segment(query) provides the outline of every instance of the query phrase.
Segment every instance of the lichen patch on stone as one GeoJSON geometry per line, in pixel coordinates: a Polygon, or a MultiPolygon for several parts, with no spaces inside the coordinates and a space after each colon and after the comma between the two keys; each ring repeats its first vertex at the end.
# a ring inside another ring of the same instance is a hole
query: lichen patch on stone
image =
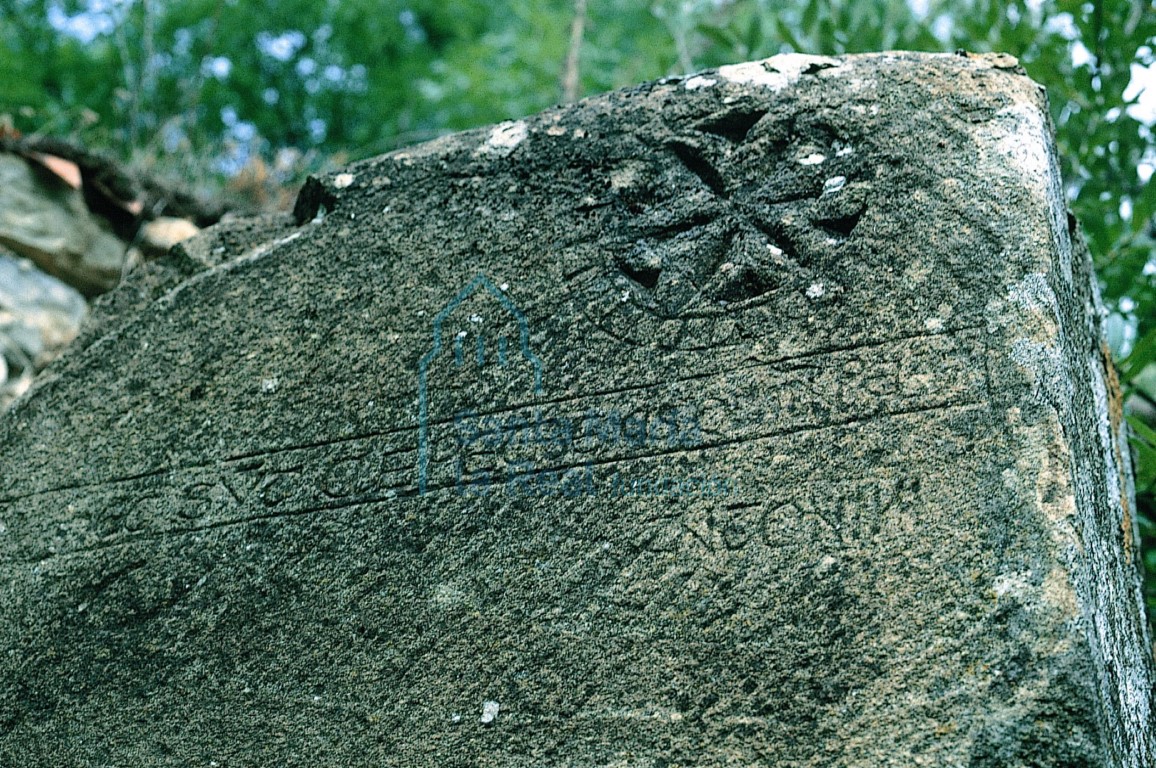
{"type": "Polygon", "coordinates": [[[732,83],[764,86],[777,91],[794,84],[803,74],[821,69],[838,67],[840,63],[839,59],[801,54],[780,54],[763,60],[724,66],[718,69],[718,76],[732,83]]]}
{"type": "Polygon", "coordinates": [[[487,139],[478,149],[478,153],[507,156],[528,136],[528,127],[524,120],[504,122],[493,127],[487,139]]]}

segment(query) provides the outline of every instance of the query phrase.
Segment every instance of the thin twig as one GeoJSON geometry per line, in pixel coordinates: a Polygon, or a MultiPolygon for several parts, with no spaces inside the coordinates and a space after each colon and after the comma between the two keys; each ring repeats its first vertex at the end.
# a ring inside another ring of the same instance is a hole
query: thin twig
{"type": "Polygon", "coordinates": [[[563,97],[563,103],[571,103],[578,99],[580,83],[580,54],[587,14],[587,0],[575,0],[575,13],[571,28],[570,43],[566,60],[562,85],[563,97]]]}
{"type": "Polygon", "coordinates": [[[128,109],[126,149],[130,151],[135,146],[140,102],[140,85],[136,69],[128,43],[125,27],[128,25],[131,12],[131,4],[122,10],[120,18],[116,20],[114,28],[114,39],[121,61],[123,71],[124,87],[128,101],[128,109]]]}
{"type": "MultiPolygon", "coordinates": [[[[157,106],[155,99],[157,67],[154,38],[155,17],[151,0],[141,0],[142,12],[142,38],[143,50],[140,74],[140,84],[141,96],[145,111],[155,110],[157,106]]],[[[138,119],[143,120],[142,116],[138,114],[138,119]]]]}

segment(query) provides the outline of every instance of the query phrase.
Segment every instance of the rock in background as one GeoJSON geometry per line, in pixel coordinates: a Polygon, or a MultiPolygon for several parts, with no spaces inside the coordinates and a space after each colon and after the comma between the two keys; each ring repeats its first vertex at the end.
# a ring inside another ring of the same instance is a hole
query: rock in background
{"type": "Polygon", "coordinates": [[[31,262],[0,249],[0,408],[27,390],[36,373],[44,368],[74,339],[87,312],[87,305],[82,295],[70,286],[38,270],[31,262]]]}
{"type": "Polygon", "coordinates": [[[16,765],[382,765],[1151,766],[1154,757],[1153,664],[1140,595],[1129,463],[1090,261],[1065,207],[1042,92],[1006,57],[887,54],[838,58],[783,56],[640,86],[369,160],[305,185],[294,215],[218,225],[128,276],[57,364],[0,421],[0,763],[16,765]]]}
{"type": "Polygon", "coordinates": [[[95,295],[114,286],[126,267],[127,245],[114,234],[107,222],[91,213],[85,203],[82,191],[40,165],[17,155],[0,154],[0,244],[32,260],[43,270],[75,285],[89,295],[95,295]]]}
{"type": "Polygon", "coordinates": [[[76,336],[85,313],[86,301],[114,288],[128,271],[145,259],[156,258],[224,215],[225,207],[200,200],[139,174],[130,174],[108,158],[60,140],[0,137],[0,409],[26,390],[35,376],[76,336]]]}

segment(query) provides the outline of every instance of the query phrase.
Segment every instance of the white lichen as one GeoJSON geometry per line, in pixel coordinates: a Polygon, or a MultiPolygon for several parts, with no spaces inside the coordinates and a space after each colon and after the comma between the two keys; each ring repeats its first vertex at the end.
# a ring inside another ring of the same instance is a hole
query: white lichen
{"type": "Polygon", "coordinates": [[[491,130],[487,140],[478,148],[477,153],[498,155],[503,157],[509,155],[528,135],[528,126],[523,120],[504,122],[494,126],[491,130]]]}
{"type": "Polygon", "coordinates": [[[833,194],[843,189],[847,181],[845,176],[839,175],[828,179],[824,184],[822,195],[828,195],[833,194]]]}
{"type": "Polygon", "coordinates": [[[834,58],[801,54],[780,54],[763,60],[724,66],[718,69],[718,75],[731,83],[758,85],[777,91],[794,84],[805,71],[816,68],[827,68],[840,66],[840,61],[834,58]]]}
{"type": "Polygon", "coordinates": [[[993,581],[992,590],[997,600],[1006,597],[1011,597],[1024,602],[1034,602],[1035,596],[1035,590],[1032,583],[1032,571],[1028,571],[999,574],[993,581]]]}
{"type": "Polygon", "coordinates": [[[1011,343],[1011,357],[1018,364],[1032,374],[1037,395],[1064,416],[1073,400],[1074,392],[1070,369],[1063,353],[1064,340],[1062,334],[1059,302],[1043,273],[1030,273],[1008,290],[1007,303],[1020,310],[1013,327],[1023,328],[1024,334],[1011,343]]]}

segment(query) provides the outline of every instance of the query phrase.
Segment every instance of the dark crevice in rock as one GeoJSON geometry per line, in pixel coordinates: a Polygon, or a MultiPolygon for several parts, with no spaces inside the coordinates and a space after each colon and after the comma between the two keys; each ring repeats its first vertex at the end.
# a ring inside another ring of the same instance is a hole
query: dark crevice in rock
{"type": "Polygon", "coordinates": [[[624,275],[648,290],[652,290],[656,287],[662,271],[660,266],[642,265],[627,258],[616,259],[617,266],[624,275]]]}
{"type": "Polygon", "coordinates": [[[848,215],[844,216],[818,219],[816,223],[825,230],[832,234],[846,238],[850,236],[852,232],[857,225],[866,209],[863,207],[848,215]]]}
{"type": "Polygon", "coordinates": [[[676,222],[650,225],[642,228],[646,235],[652,237],[667,238],[683,234],[708,225],[715,219],[714,211],[700,211],[676,222]]]}
{"type": "Polygon", "coordinates": [[[787,263],[792,263],[807,267],[810,263],[810,259],[807,254],[798,247],[798,238],[784,226],[778,222],[769,223],[752,217],[749,221],[767,240],[782,252],[781,258],[787,263]]]}
{"type": "Polygon", "coordinates": [[[823,70],[832,68],[836,65],[826,62],[812,62],[804,68],[801,72],[802,75],[813,75],[823,70]]]}
{"type": "Polygon", "coordinates": [[[775,286],[772,273],[767,269],[749,265],[736,265],[733,271],[726,277],[716,293],[717,298],[729,302],[737,302],[753,299],[763,295],[772,290],[775,286]]]}
{"type": "Polygon", "coordinates": [[[672,141],[668,145],[683,165],[696,176],[713,192],[721,197],[727,197],[726,183],[722,176],[703,155],[700,149],[682,141],[672,141]]]}
{"type": "Polygon", "coordinates": [[[719,136],[733,143],[742,143],[756,123],[765,115],[767,111],[758,111],[744,112],[738,111],[717,115],[699,124],[699,129],[719,136]]]}
{"type": "Polygon", "coordinates": [[[298,195],[293,212],[295,222],[299,226],[312,221],[323,208],[327,211],[332,211],[336,206],[336,197],[331,190],[326,187],[318,177],[310,176],[306,181],[298,195]]]}

